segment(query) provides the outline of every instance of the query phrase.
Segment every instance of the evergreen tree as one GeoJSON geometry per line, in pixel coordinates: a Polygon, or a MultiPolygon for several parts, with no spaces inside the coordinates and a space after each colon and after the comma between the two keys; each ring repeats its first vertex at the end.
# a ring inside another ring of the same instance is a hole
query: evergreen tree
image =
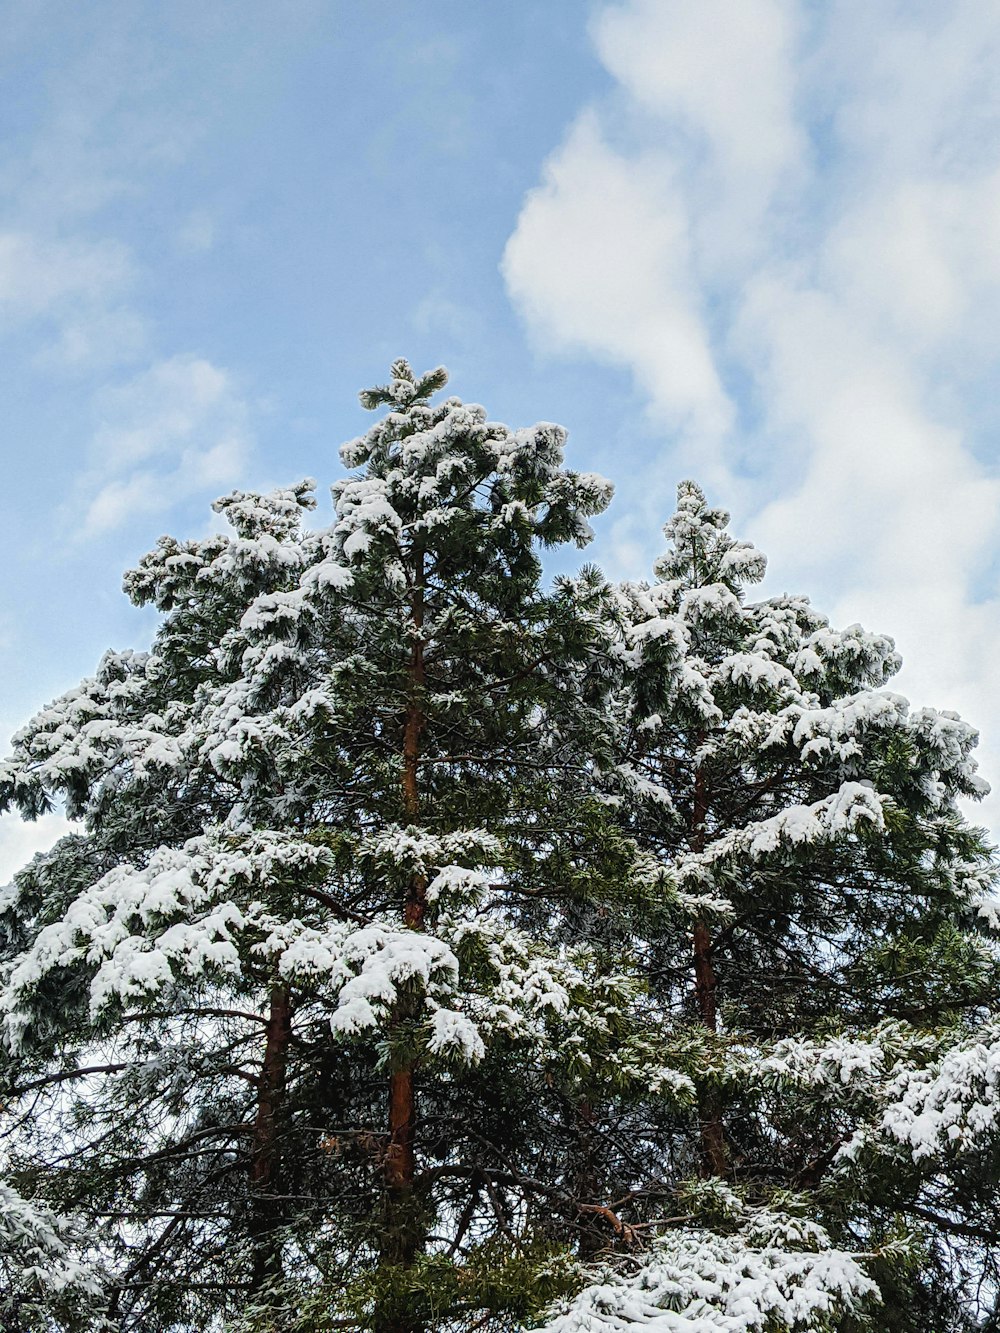
{"type": "Polygon", "coordinates": [[[997,1084],[1000,1054],[988,1016],[1000,993],[1000,958],[988,935],[994,867],[981,834],[966,824],[957,803],[987,791],[970,756],[977,734],[954,714],[917,709],[883,687],[900,665],[891,641],[853,626],[839,633],[800,596],[747,602],[745,593],[764,573],[764,557],[728,534],[726,513],[709,508],[698,486],[686,482],[666,531],[670,549],[656,566],[656,582],[622,588],[621,642],[629,655],[619,707],[620,759],[604,776],[628,834],[647,861],[654,907],[631,914],[619,927],[644,961],[648,1001],[675,1033],[675,1062],[695,1083],[697,1116],[686,1123],[668,1109],[629,1107],[628,1157],[614,1151],[612,1133],[622,1143],[621,1107],[604,1107],[596,1132],[606,1136],[607,1197],[625,1199],[619,1226],[645,1236],[666,1201],[673,1220],[639,1270],[585,1292],[551,1330],[827,1328],[871,1327],[896,1330],[979,1328],[975,1293],[996,1288],[997,1084]],[[867,1254],[865,1276],[850,1254],[867,1254]]]}
{"type": "Polygon", "coordinates": [[[528,1309],[559,1286],[548,1217],[559,1183],[535,1177],[545,1096],[580,1061],[607,1066],[611,1078],[645,1077],[636,1042],[621,1048],[627,987],[584,947],[567,951],[526,930],[524,904],[574,894],[633,855],[590,791],[587,757],[567,742],[605,712],[577,692],[578,669],[603,633],[600,578],[541,591],[538,545],[590,539],[586,518],[607,504],[608,484],[562,468],[563,430],[546,424],[514,433],[454,398],[432,407],[443,371],[418,378],[399,361],[390,384],[361,398],[389,414],[341,453],[355,473],[334,487],[336,522],[325,532],[303,529],[311,483],[267,496],[237,493],[217,504],[236,534],[183,543],[165,538],[125,581],[131,597],[164,613],[150,654],[108,654],[96,676],[43,712],[19,737],[2,777],[2,797],[30,816],[59,798],[85,826],[21,874],[5,908],[12,942],[3,1001],[8,1096],[44,1097],[44,1113],[23,1131],[13,1178],[104,1224],[110,1319],[115,1327],[197,1326],[250,1300],[268,1328],[310,1288],[386,1333],[421,1328],[441,1308],[442,1262],[457,1270],[451,1306],[528,1309]]]}
{"type": "Polygon", "coordinates": [[[21,872],[0,903],[3,1157],[0,1274],[12,1272],[0,1304],[13,1328],[376,1330],[380,1333],[675,1330],[974,1330],[995,1284],[1000,1039],[989,1018],[999,985],[991,852],[956,803],[984,792],[971,757],[976,734],[954,715],[914,709],[884,687],[899,664],[890,640],[853,628],[838,633],[802,598],[746,600],[765,564],[686,483],[652,584],[610,586],[595,569],[542,587],[539,548],[590,539],[586,519],[607,505],[608,484],[564,469],[561,427],[512,431],[455,399],[431,403],[446,377],[394,363],[390,382],[361,396],[382,418],[341,452],[351,475],[334,485],[334,524],[307,528],[313,484],[217,502],[233,532],[190,543],[166,538],[125,578],[129,596],[162,612],[150,653],[108,653],[94,677],[35,717],[0,770],[0,800],[31,817],[60,801],[83,826],[21,872]]]}

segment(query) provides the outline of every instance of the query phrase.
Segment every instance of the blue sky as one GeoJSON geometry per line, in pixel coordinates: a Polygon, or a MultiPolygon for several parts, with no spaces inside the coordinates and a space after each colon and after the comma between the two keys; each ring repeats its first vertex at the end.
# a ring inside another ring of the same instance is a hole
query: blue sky
{"type": "MultiPolygon", "coordinates": [[[[7,735],[38,706],[91,670],[104,647],[144,643],[152,624],[119,594],[121,572],[164,532],[203,532],[213,496],[231,488],[337,476],[336,447],[363,425],[356,390],[382,377],[391,357],[450,367],[453,390],[516,425],[546,417],[569,426],[573,462],[610,475],[619,493],[592,553],[616,576],[646,574],[679,477],[695,474],[772,559],[767,591],[805,591],[841,625],[856,620],[896,636],[908,663],[899,685],[918,702],[956,708],[982,728],[985,775],[1000,781],[1000,640],[997,368],[1000,330],[1000,3],[836,0],[563,0],[505,5],[313,2],[67,4],[20,0],[0,10],[0,438],[3,454],[0,724],[7,735]]],[[[21,832],[0,820],[0,873],[56,827],[21,832]]],[[[991,798],[984,817],[1000,828],[1000,803],[991,798]]]]}

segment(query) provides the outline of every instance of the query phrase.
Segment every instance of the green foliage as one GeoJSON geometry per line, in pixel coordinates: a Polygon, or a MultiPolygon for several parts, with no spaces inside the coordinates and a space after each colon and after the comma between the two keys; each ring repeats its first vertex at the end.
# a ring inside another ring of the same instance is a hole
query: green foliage
{"type": "MultiPolygon", "coordinates": [[[[360,1276],[342,1275],[311,1285],[283,1316],[282,1333],[329,1333],[338,1328],[373,1330],[377,1313],[388,1325],[394,1320],[409,1321],[418,1326],[457,1331],[475,1326],[487,1333],[512,1333],[531,1324],[557,1299],[572,1292],[581,1284],[579,1265],[570,1254],[557,1247],[538,1243],[523,1250],[502,1239],[471,1247],[461,1258],[440,1254],[422,1254],[411,1267],[382,1267],[360,1276]]],[[[233,1333],[265,1333],[275,1327],[273,1309],[233,1325],[233,1333]]]]}

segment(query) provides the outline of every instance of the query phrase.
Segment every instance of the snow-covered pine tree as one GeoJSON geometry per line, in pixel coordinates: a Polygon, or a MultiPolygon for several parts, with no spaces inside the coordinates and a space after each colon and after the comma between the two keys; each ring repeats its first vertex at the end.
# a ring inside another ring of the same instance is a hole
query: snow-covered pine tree
{"type": "Polygon", "coordinates": [[[361,399],[389,413],[341,453],[354,474],[334,487],[336,520],[326,531],[303,528],[312,485],[218,502],[235,533],[186,543],[164,538],[125,580],[130,596],[163,612],[150,653],[108,653],[94,676],[31,721],[0,774],[0,797],[29,816],[60,800],[83,828],[31,863],[4,899],[3,1093],[18,1136],[5,1168],[24,1192],[88,1221],[105,1277],[109,1325],[117,1329],[202,1327],[258,1311],[261,1327],[325,1327],[339,1317],[386,1333],[522,1316],[553,1295],[565,1275],[552,1246],[573,1237],[593,1200],[576,1195],[555,1124],[584,1069],[592,1084],[646,1086],[657,1073],[657,1034],[630,1024],[629,986],[596,950],[548,942],[546,902],[579,902],[630,876],[634,850],[594,791],[585,735],[598,742],[606,719],[606,585],[594,572],[542,592],[538,546],[590,538],[586,518],[607,504],[608,484],[562,467],[564,431],[550,424],[513,432],[453,398],[432,406],[443,371],[418,378],[399,361],[388,384],[361,399]]]}
{"type": "Polygon", "coordinates": [[[605,779],[626,830],[648,862],[649,899],[614,927],[643,958],[650,1006],[674,1032],[674,1062],[697,1086],[697,1115],[688,1121],[673,1108],[611,1102],[592,1113],[605,1196],[617,1209],[620,1258],[545,1328],[550,1333],[793,1329],[970,1330],[997,1326],[1000,1148],[1000,1048],[993,1013],[1000,993],[992,861],[981,834],[967,824],[957,803],[986,791],[970,756],[977,735],[954,714],[917,709],[883,687],[899,666],[891,641],[853,626],[839,633],[800,596],[747,602],[746,592],[764,573],[764,557],[728,534],[726,513],[709,508],[699,487],[686,482],[666,531],[670,550],[656,565],[656,582],[622,587],[622,640],[626,655],[618,713],[621,753],[605,779]]]}

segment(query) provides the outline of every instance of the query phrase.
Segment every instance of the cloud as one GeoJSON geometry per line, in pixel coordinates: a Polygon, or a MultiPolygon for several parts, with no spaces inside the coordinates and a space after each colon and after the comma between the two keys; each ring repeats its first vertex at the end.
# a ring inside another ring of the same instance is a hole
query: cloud
{"type": "Polygon", "coordinates": [[[25,328],[31,330],[36,365],[78,369],[126,363],[141,353],[147,336],[147,322],[126,303],[135,275],[135,264],[128,248],[111,239],[55,238],[19,230],[0,231],[0,333],[23,340],[25,328]]]}
{"type": "Polygon", "coordinates": [[[0,233],[0,318],[6,323],[16,319],[29,319],[48,315],[68,305],[102,303],[129,283],[132,276],[132,263],[127,249],[113,241],[98,242],[46,239],[22,232],[9,231],[0,233]]]}
{"type": "MultiPolygon", "coordinates": [[[[709,270],[759,247],[757,226],[776,193],[802,171],[806,140],[794,114],[794,46],[800,19],[794,5],[781,0],[702,0],[696,5],[659,0],[635,0],[634,4],[604,8],[595,19],[592,32],[599,56],[627,94],[633,111],[669,128],[673,155],[681,165],[698,166],[702,178],[688,172],[680,185],[686,210],[699,220],[700,260],[709,270]]],[[[662,141],[662,133],[649,136],[662,141]]]]}
{"type": "MultiPolygon", "coordinates": [[[[663,434],[660,447],[634,462],[630,486],[639,503],[700,461],[696,469],[771,558],[770,586],[804,588],[842,622],[858,619],[895,634],[908,664],[900,683],[922,702],[961,709],[983,728],[986,775],[1000,780],[1000,702],[991,677],[1000,652],[1000,483],[994,439],[998,413],[993,401],[1000,294],[1000,4],[995,1],[876,6],[843,0],[818,8],[802,0],[702,0],[631,0],[601,8],[591,27],[596,50],[617,83],[613,97],[583,108],[526,199],[503,261],[508,290],[542,351],[591,356],[630,368],[663,434]]],[[[635,530],[626,524],[617,537],[629,547],[635,530]]],[[[989,811],[1000,825],[1000,798],[989,811]]]]}
{"type": "Polygon", "coordinates": [[[117,526],[137,514],[161,511],[185,497],[211,487],[222,487],[235,480],[244,464],[249,446],[248,409],[230,374],[201,357],[180,355],[157,362],[122,386],[104,390],[99,399],[101,421],[93,440],[94,467],[85,487],[91,493],[86,503],[81,535],[92,536],[117,526]]]}
{"type": "Polygon", "coordinates": [[[673,183],[671,163],[663,155],[647,154],[627,161],[606,142],[595,114],[583,114],[563,146],[547,164],[544,183],[530,194],[504,256],[503,267],[508,289],[540,345],[565,353],[589,353],[608,362],[629,365],[668,423],[711,445],[731,428],[732,409],[712,359],[703,303],[692,263],[689,216],[673,183]]]}
{"type": "Polygon", "coordinates": [[[412,310],[409,317],[413,329],[422,336],[446,337],[451,340],[471,344],[481,337],[481,313],[474,304],[457,302],[440,291],[432,291],[418,301],[412,310]]]}
{"type": "MultiPolygon", "coordinates": [[[[166,345],[164,332],[142,307],[154,285],[144,252],[162,261],[163,229],[182,250],[205,251],[215,243],[213,220],[203,207],[190,207],[180,226],[167,209],[160,227],[134,208],[160,176],[182,164],[205,128],[199,107],[208,93],[189,80],[183,52],[165,55],[155,29],[132,14],[107,11],[96,27],[88,22],[47,79],[25,127],[0,158],[0,191],[8,201],[0,229],[0,334],[7,333],[10,357],[44,386],[56,379],[58,392],[66,391],[66,376],[74,379],[80,414],[74,472],[69,481],[75,536],[94,537],[120,525],[133,514],[158,512],[199,491],[228,485],[236,476],[249,450],[249,411],[230,374],[188,348],[166,345]],[[88,409],[98,422],[86,453],[88,409]]],[[[7,37],[13,48],[47,48],[44,26],[31,19],[7,37]]],[[[193,20],[190,49],[197,51],[200,20],[193,20]]]]}

